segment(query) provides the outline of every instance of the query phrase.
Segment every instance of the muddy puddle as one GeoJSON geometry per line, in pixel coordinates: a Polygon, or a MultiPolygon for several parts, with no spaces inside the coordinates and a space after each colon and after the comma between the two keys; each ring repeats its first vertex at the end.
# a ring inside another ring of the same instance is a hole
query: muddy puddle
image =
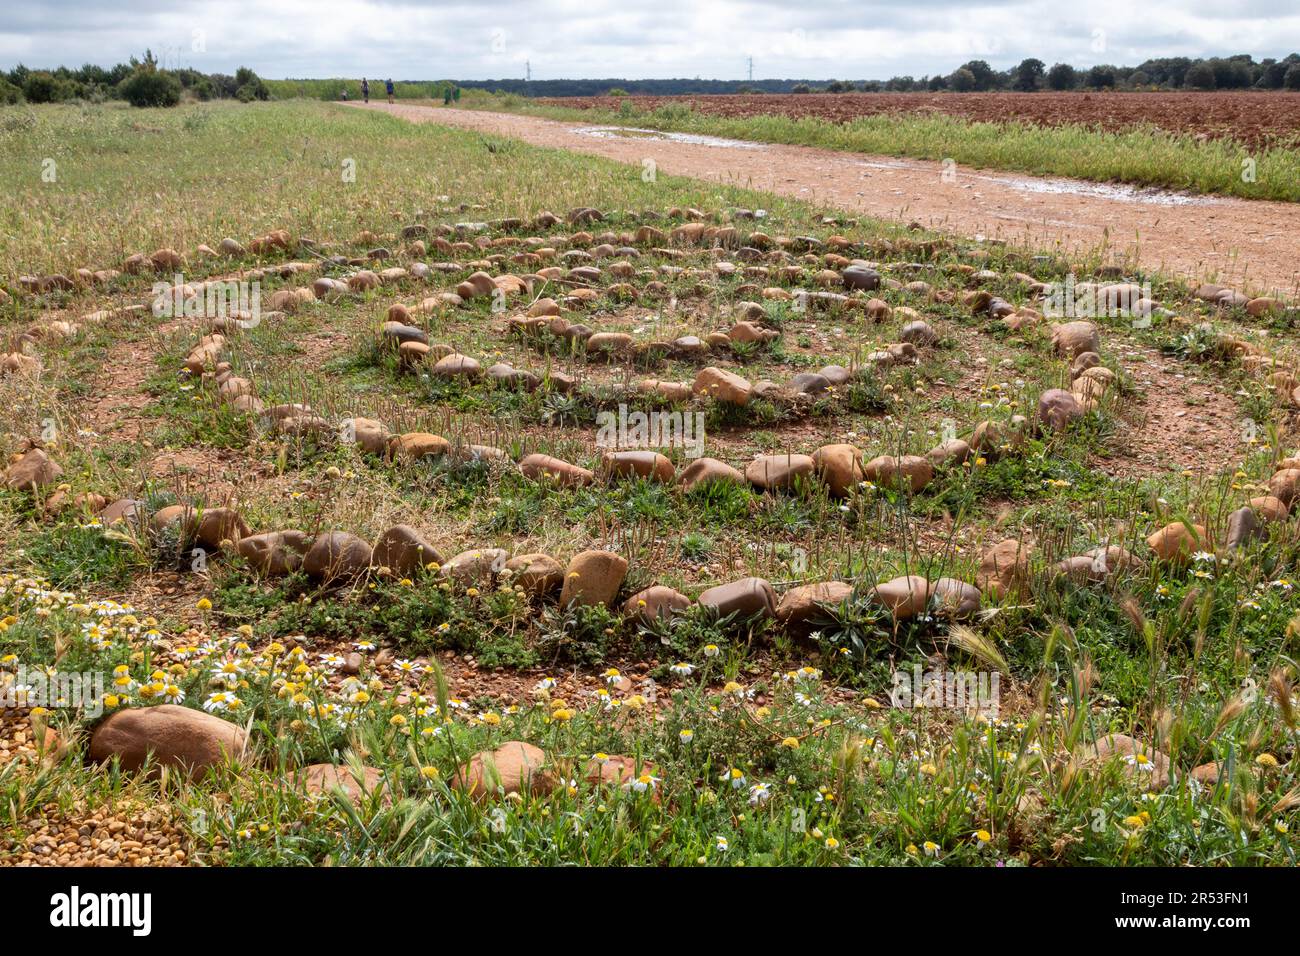
{"type": "Polygon", "coordinates": [[[704,135],[626,127],[604,126],[574,128],[573,133],[604,139],[641,139],[674,142],[714,147],[759,150],[764,149],[766,144],[728,139],[704,135]]]}

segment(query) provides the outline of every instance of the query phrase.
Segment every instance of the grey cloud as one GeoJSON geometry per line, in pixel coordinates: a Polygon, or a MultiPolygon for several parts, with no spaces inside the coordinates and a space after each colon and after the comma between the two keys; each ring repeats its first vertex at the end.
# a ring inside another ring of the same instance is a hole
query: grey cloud
{"type": "Polygon", "coordinates": [[[868,78],[948,72],[968,58],[985,58],[996,68],[1006,68],[1029,56],[1087,66],[1100,62],[1133,63],[1155,56],[1201,56],[1242,52],[1279,57],[1300,48],[1300,12],[1290,0],[1152,0],[1135,13],[1129,0],[1094,0],[1086,5],[1050,0],[937,0],[909,4],[832,0],[796,5],[786,0],[506,0],[488,5],[452,0],[278,0],[272,5],[249,0],[125,0],[111,5],[75,0],[55,0],[34,5],[10,4],[0,18],[0,66],[115,63],[151,48],[169,62],[224,73],[246,64],[267,77],[390,76],[407,79],[519,77],[528,59],[535,77],[744,77],[748,55],[753,55],[756,77],[868,78]]]}

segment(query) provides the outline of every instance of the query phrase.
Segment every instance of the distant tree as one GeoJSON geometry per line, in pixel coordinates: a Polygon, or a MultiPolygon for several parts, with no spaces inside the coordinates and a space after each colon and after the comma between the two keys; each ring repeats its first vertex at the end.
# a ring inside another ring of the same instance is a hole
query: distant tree
{"type": "Polygon", "coordinates": [[[952,73],[949,79],[949,84],[952,89],[958,92],[970,92],[976,89],[977,81],[973,72],[965,67],[962,67],[952,73]]]}
{"type": "Polygon", "coordinates": [[[1300,91],[1300,62],[1290,66],[1285,73],[1283,85],[1285,89],[1292,91],[1300,91]]]}
{"type": "Polygon", "coordinates": [[[792,93],[797,94],[807,94],[811,92],[810,87],[806,84],[800,83],[794,85],[791,90],[792,93]]]}
{"type": "Polygon", "coordinates": [[[1104,89],[1113,89],[1116,84],[1116,72],[1114,67],[1103,65],[1095,65],[1087,72],[1086,85],[1090,88],[1099,90],[1104,89]]]}
{"type": "Polygon", "coordinates": [[[452,93],[453,101],[455,102],[459,102],[461,95],[461,90],[459,86],[455,86],[457,87],[453,87],[452,93]]]}
{"type": "Polygon", "coordinates": [[[1255,85],[1263,89],[1270,89],[1275,90],[1283,87],[1288,65],[1284,62],[1273,60],[1266,60],[1261,65],[1260,75],[1255,85]]]}
{"type": "Polygon", "coordinates": [[[938,92],[946,89],[948,85],[948,79],[941,75],[936,75],[931,77],[928,83],[928,89],[932,92],[938,92]]]}
{"type": "Polygon", "coordinates": [[[1214,58],[1209,61],[1209,65],[1213,72],[1216,89],[1239,89],[1249,87],[1253,81],[1253,62],[1249,62],[1249,56],[1244,60],[1238,57],[1230,58],[1214,58]]]}
{"type": "Polygon", "coordinates": [[[974,89],[980,91],[987,91],[994,87],[996,80],[996,74],[987,62],[983,60],[972,60],[963,65],[960,69],[968,71],[974,79],[974,89]]]}
{"type": "Polygon", "coordinates": [[[1188,89],[1208,91],[1216,89],[1215,71],[1209,63],[1204,61],[1197,61],[1185,72],[1183,85],[1188,89]]]}
{"type": "Polygon", "coordinates": [[[1047,74],[1047,84],[1052,90],[1061,91],[1073,90],[1077,84],[1077,73],[1074,67],[1065,63],[1057,63],[1051,67],[1047,74]]]}
{"type": "Polygon", "coordinates": [[[608,95],[612,97],[625,97],[629,95],[626,89],[619,87],[614,87],[609,89],[607,96],[608,95]]]}
{"type": "Polygon", "coordinates": [[[1038,89],[1044,76],[1045,70],[1045,64],[1041,60],[1034,58],[1027,58],[1020,63],[1015,71],[1015,79],[1013,85],[1016,90],[1027,92],[1031,92],[1038,89]]]}
{"type": "Polygon", "coordinates": [[[1130,74],[1128,78],[1129,85],[1135,88],[1143,88],[1151,84],[1151,78],[1143,71],[1139,69],[1130,74]]]}

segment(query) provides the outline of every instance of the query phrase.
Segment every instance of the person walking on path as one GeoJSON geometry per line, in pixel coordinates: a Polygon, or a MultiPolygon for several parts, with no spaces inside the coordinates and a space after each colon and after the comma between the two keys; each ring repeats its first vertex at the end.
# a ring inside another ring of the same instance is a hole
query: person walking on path
{"type": "Polygon", "coordinates": [[[369,95],[369,84],[367,79],[363,78],[361,85],[364,103],[368,103],[369,95]]]}
{"type": "Polygon", "coordinates": [[[386,92],[389,104],[394,104],[394,93],[395,93],[393,81],[389,78],[386,82],[386,92]]]}

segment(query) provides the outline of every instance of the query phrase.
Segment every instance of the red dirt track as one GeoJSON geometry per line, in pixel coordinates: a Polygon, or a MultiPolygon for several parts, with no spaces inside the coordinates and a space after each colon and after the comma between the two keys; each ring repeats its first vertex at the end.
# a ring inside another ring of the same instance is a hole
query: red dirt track
{"type": "Polygon", "coordinates": [[[1074,123],[1117,131],[1145,125],[1208,139],[1230,139],[1254,147],[1300,143],[1300,93],[1266,92],[1072,93],[898,93],[772,94],[538,98],[539,103],[582,109],[617,109],[620,103],[629,100],[640,110],[672,104],[686,104],[698,113],[728,117],[743,117],[759,115],[812,116],[840,123],[867,116],[940,113],[978,121],[1018,121],[1047,127],[1074,123]]]}

